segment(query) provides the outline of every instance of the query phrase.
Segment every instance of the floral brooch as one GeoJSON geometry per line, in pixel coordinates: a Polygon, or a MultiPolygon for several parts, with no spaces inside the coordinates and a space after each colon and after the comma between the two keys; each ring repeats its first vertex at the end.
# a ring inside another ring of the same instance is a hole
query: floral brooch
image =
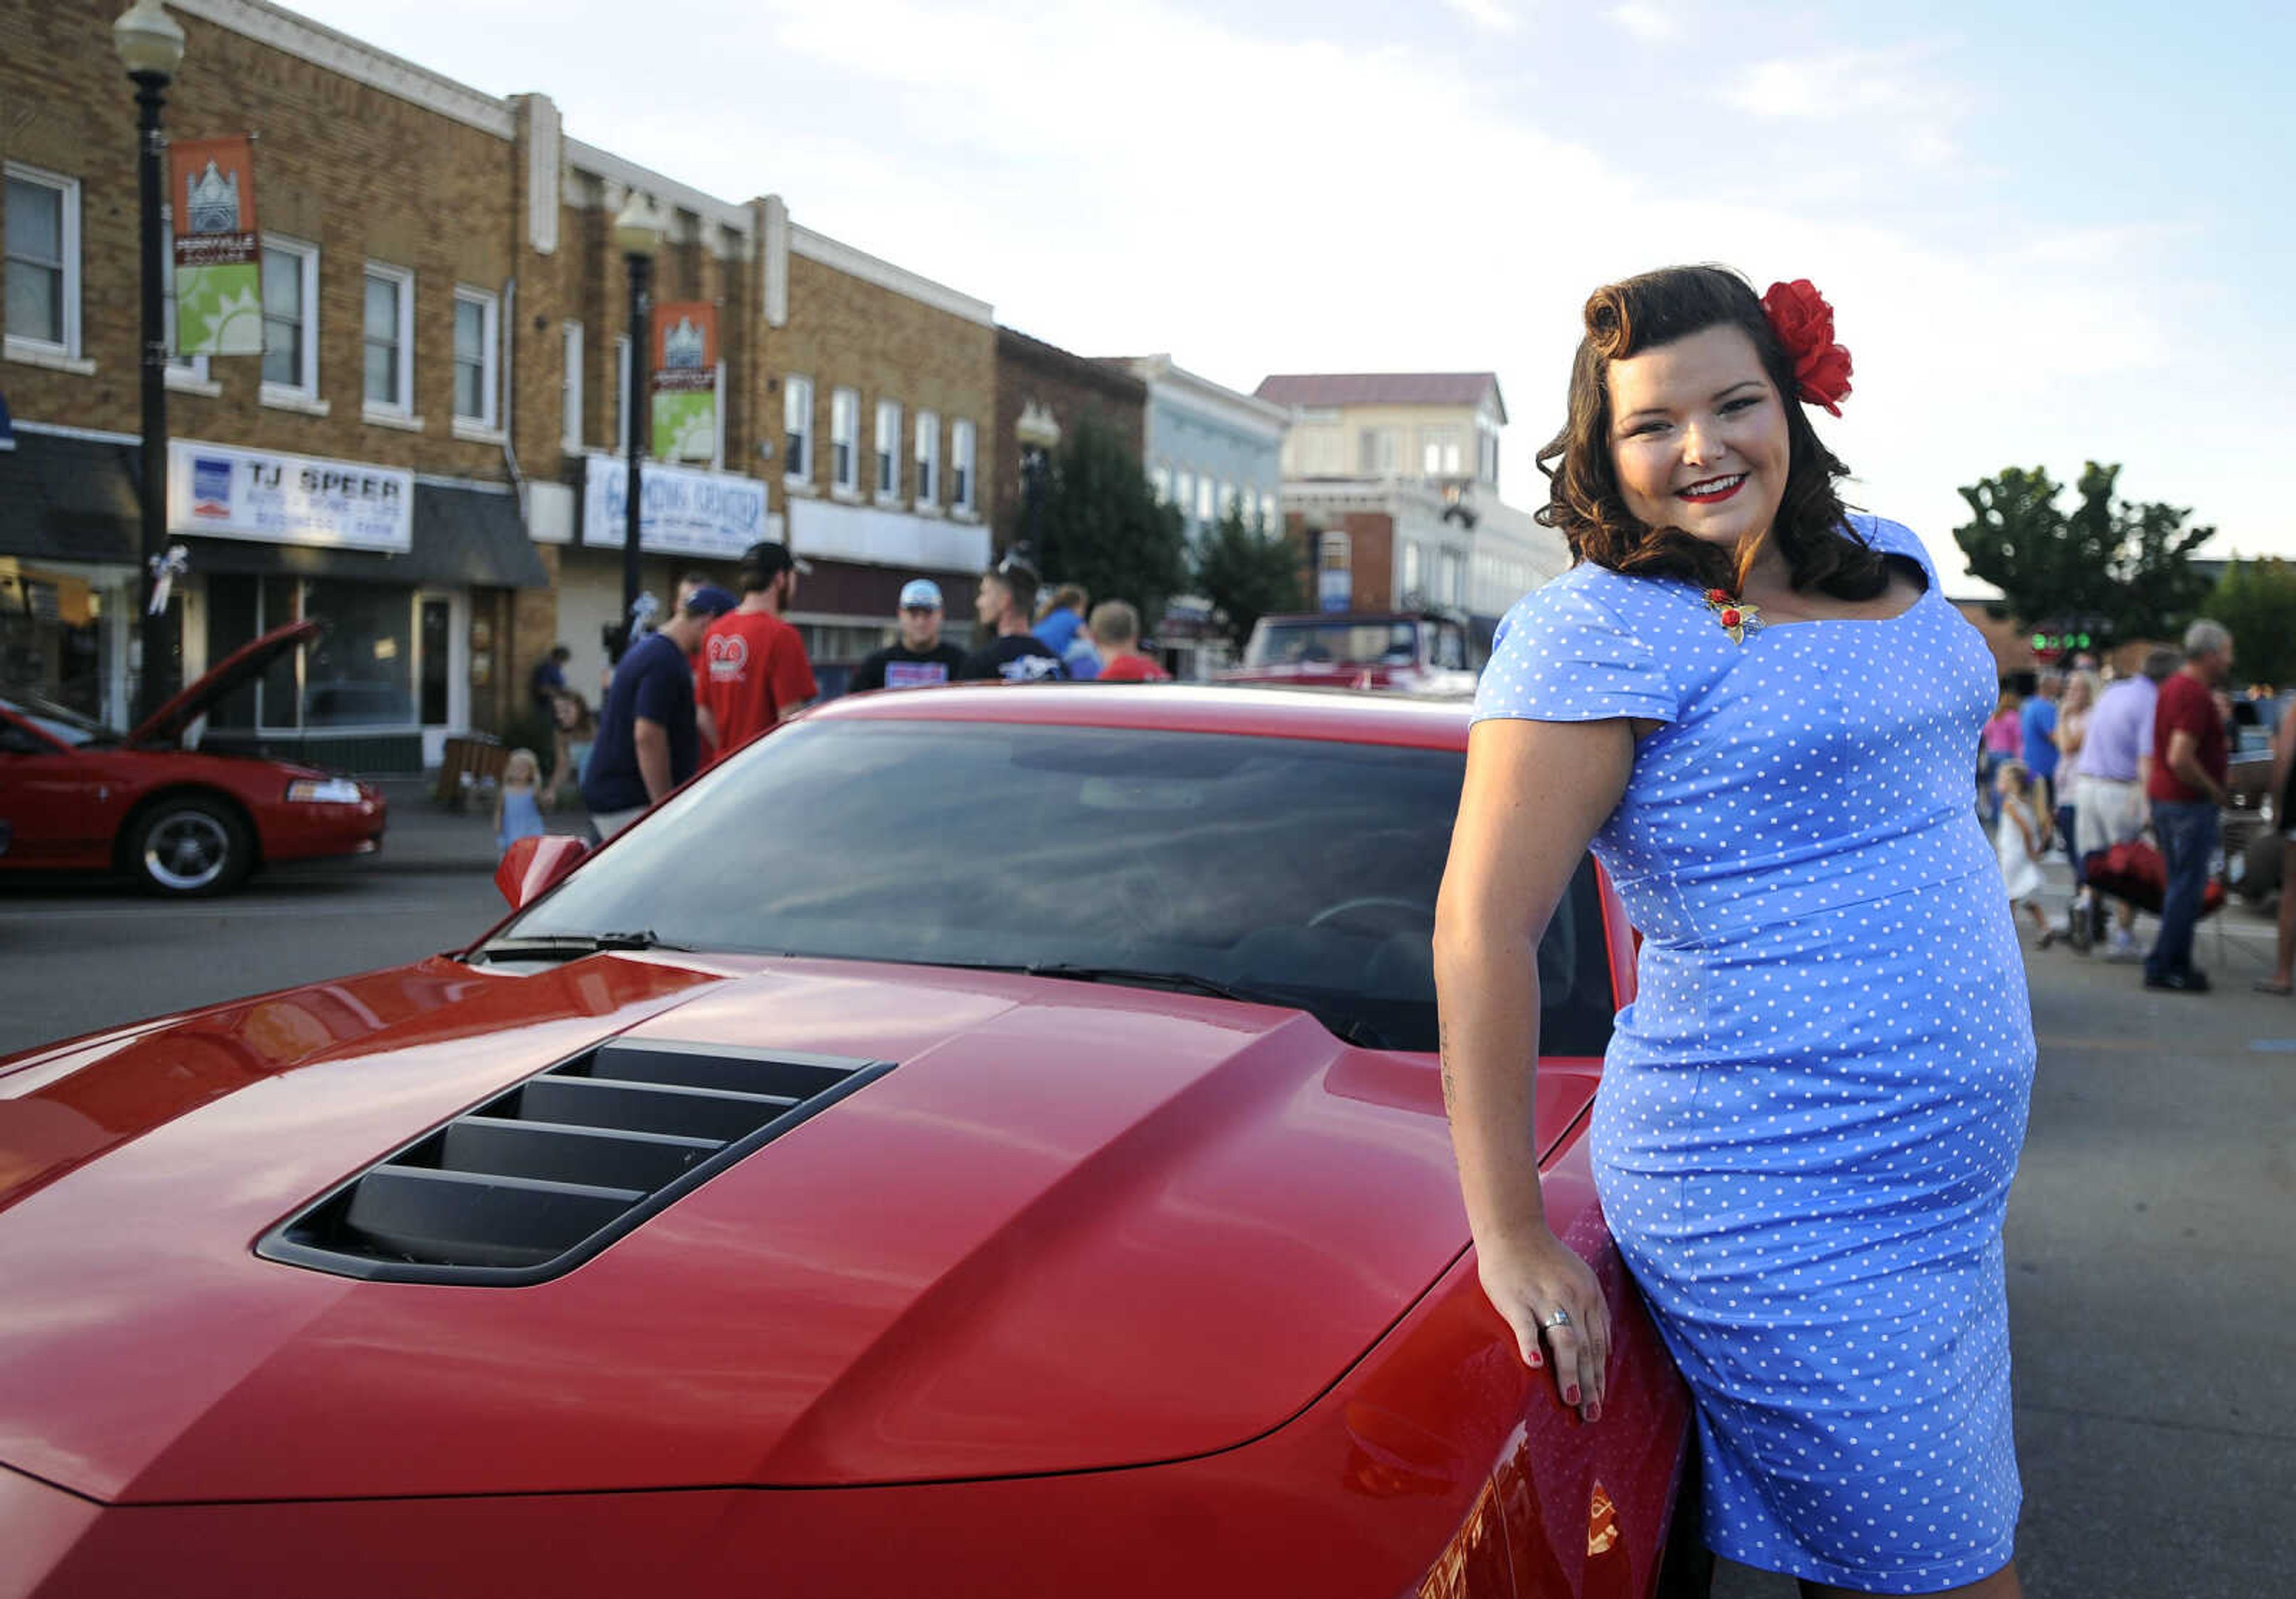
{"type": "Polygon", "coordinates": [[[1705,590],[1704,599],[1709,610],[1716,613],[1718,623],[1734,643],[1742,644],[1745,634],[1760,630],[1763,624],[1758,607],[1741,602],[1720,587],[1705,590]]]}

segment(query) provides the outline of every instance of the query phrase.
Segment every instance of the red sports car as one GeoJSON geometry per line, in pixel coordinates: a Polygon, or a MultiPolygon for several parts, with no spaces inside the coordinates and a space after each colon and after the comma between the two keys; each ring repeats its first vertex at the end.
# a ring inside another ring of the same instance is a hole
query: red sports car
{"type": "Polygon", "coordinates": [[[373,852],[381,847],[387,802],[372,786],[307,766],[257,757],[198,750],[186,734],[225,694],[258,676],[278,657],[319,634],[317,622],[286,624],[239,649],[126,735],[31,695],[0,687],[0,870],[72,869],[127,872],[162,895],[197,896],[226,891],[263,864],[373,852]]]}
{"type": "Polygon", "coordinates": [[[1465,707],[1267,691],[1053,686],[857,697],[790,723],[695,782],[591,860],[571,839],[522,841],[500,874],[517,913],[468,950],[54,1046],[0,1066],[0,1595],[45,1599],[762,1593],[816,1596],[1648,1595],[1657,1589],[1687,1439],[1687,1398],[1621,1270],[1592,1190],[1582,1137],[1614,1008],[1631,994],[1631,935],[1590,863],[1541,947],[1545,1047],[1537,1112],[1551,1219],[1608,1285],[1620,1333],[1603,1419],[1585,1425],[1522,1361],[1480,1288],[1440,1105],[1429,931],[1464,758],[1465,707]]]}

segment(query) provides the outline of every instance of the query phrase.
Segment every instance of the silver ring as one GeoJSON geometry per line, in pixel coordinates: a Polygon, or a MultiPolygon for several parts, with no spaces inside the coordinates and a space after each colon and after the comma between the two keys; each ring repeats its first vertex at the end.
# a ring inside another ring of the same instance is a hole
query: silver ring
{"type": "Polygon", "coordinates": [[[1552,1329],[1570,1326],[1571,1319],[1567,1311],[1558,1308],[1550,1318],[1540,1324],[1543,1329],[1552,1329]]]}

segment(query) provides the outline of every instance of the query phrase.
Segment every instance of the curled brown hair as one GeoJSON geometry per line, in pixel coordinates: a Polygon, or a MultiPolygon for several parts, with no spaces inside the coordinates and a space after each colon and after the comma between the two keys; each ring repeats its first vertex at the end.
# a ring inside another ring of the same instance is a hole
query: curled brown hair
{"type": "Polygon", "coordinates": [[[1799,399],[1794,369],[1751,284],[1734,270],[1716,266],[1673,266],[1605,285],[1590,295],[1584,310],[1585,332],[1573,361],[1565,426],[1536,456],[1550,483],[1549,500],[1535,518],[1563,534],[1575,558],[1628,574],[1674,578],[1737,591],[1767,539],[1773,539],[1788,564],[1792,586],[1853,600],[1873,598],[1888,586],[1888,570],[1882,557],[1849,530],[1834,482],[1849,470],[1818,439],[1799,399]],[[1610,452],[1609,364],[1718,325],[1735,326],[1750,338],[1785,409],[1791,449],[1787,480],[1773,528],[1744,541],[1734,555],[1674,527],[1648,528],[1628,512],[1610,452]]]}

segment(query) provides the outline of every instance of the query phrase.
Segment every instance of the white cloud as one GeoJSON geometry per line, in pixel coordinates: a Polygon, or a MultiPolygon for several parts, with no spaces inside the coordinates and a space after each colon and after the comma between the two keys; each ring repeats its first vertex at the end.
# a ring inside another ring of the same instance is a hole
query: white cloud
{"type": "Polygon", "coordinates": [[[1520,29],[1521,19],[1500,0],[1444,0],[1449,8],[1480,28],[1500,34],[1513,34],[1520,29]]]}
{"type": "Polygon", "coordinates": [[[1653,44],[1669,43],[1681,37],[1682,28],[1678,20],[1669,8],[1652,0],[1629,0],[1610,11],[1609,16],[1615,24],[1642,41],[1653,44]]]}

